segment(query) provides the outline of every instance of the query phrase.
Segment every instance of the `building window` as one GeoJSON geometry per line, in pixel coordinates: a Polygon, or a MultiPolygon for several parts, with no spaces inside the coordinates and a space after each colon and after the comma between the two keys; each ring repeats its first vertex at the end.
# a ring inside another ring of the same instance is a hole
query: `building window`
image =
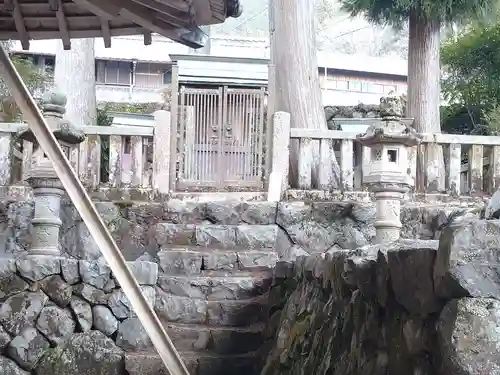
{"type": "Polygon", "coordinates": [[[337,90],[341,90],[345,91],[349,90],[349,85],[348,81],[344,81],[338,80],[336,82],[336,88],[337,90]]]}
{"type": "Polygon", "coordinates": [[[384,93],[384,89],[383,85],[366,82],[363,82],[362,85],[362,91],[367,93],[378,94],[382,94],[384,93]]]}
{"type": "Polygon", "coordinates": [[[361,82],[357,81],[349,81],[348,84],[348,90],[351,91],[358,91],[358,92],[362,91],[362,87],[361,82]]]}
{"type": "Polygon", "coordinates": [[[164,71],[163,76],[163,84],[167,85],[172,83],[172,72],[171,68],[168,70],[164,71]]]}
{"type": "Polygon", "coordinates": [[[165,83],[165,71],[168,70],[168,65],[164,64],[152,63],[137,63],[135,70],[135,86],[139,87],[148,88],[158,88],[162,87],[165,83]]]}
{"type": "Polygon", "coordinates": [[[132,67],[131,62],[122,61],[104,60],[98,60],[96,63],[96,82],[100,84],[115,85],[131,85],[131,75],[132,67]]]}
{"type": "Polygon", "coordinates": [[[337,84],[338,81],[337,81],[333,79],[329,78],[324,81],[324,88],[326,89],[333,90],[337,89],[338,85],[337,84]]]}

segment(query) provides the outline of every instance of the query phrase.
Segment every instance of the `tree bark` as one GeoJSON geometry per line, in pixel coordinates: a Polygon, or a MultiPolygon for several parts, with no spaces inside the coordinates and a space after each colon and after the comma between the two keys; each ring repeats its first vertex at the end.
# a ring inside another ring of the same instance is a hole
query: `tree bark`
{"type": "MultiPolygon", "coordinates": [[[[407,116],[414,119],[414,128],[421,133],[440,133],[440,21],[427,18],[418,12],[411,12],[409,20],[409,39],[407,116]]],[[[420,163],[422,175],[426,176],[424,184],[427,192],[441,192],[445,190],[445,172],[442,148],[436,144],[428,144],[424,159],[420,163]]]]}
{"type": "MultiPolygon", "coordinates": [[[[300,128],[327,129],[319,80],[316,49],[315,0],[269,0],[270,19],[271,63],[275,65],[276,75],[275,82],[269,82],[276,86],[275,110],[289,112],[291,116],[291,127],[300,128]]],[[[322,161],[329,163],[328,168],[332,171],[329,187],[333,189],[339,187],[340,170],[332,147],[327,160],[322,161]]],[[[290,178],[292,182],[296,182],[298,173],[298,142],[292,142],[290,148],[290,178]]],[[[317,168],[320,162],[319,147],[316,145],[310,149],[313,153],[313,185],[317,183],[317,168]]]]}
{"type": "Polygon", "coordinates": [[[59,91],[67,96],[66,112],[65,117],[76,126],[96,125],[97,115],[95,77],[95,54],[94,39],[74,39],[71,43],[71,50],[64,50],[61,41],[59,41],[56,52],[55,71],[55,87],[59,91]]]}

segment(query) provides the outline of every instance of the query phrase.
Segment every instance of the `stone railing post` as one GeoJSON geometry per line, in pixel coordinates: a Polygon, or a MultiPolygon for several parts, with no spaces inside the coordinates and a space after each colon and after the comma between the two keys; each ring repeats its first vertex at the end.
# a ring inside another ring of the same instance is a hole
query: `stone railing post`
{"type": "Polygon", "coordinates": [[[153,146],[153,189],[160,194],[168,194],[172,188],[170,182],[170,173],[171,163],[173,159],[171,153],[176,153],[176,150],[171,150],[171,116],[170,112],[163,110],[154,112],[154,119],[155,121],[153,146]]]}
{"type": "Polygon", "coordinates": [[[279,200],[288,187],[289,180],[290,128],[291,117],[289,113],[285,112],[275,112],[273,118],[273,136],[272,149],[271,172],[269,177],[268,200],[275,201],[279,200]]]}
{"type": "Polygon", "coordinates": [[[374,193],[376,204],[376,215],[374,225],[376,232],[376,243],[389,243],[399,239],[402,225],[400,218],[400,202],[413,183],[413,179],[408,172],[409,167],[408,156],[408,149],[420,143],[420,138],[413,129],[401,121],[403,110],[401,98],[396,96],[389,96],[380,99],[381,115],[381,121],[370,126],[365,134],[359,135],[356,139],[364,146],[369,147],[370,160],[363,175],[363,182],[368,184],[370,190],[374,193]]]}
{"type": "Polygon", "coordinates": [[[12,157],[13,153],[12,144],[12,138],[13,134],[9,132],[0,132],[0,187],[4,187],[10,185],[12,181],[12,163],[13,159],[12,157]]]}
{"type": "MultiPolygon", "coordinates": [[[[62,223],[60,219],[60,211],[61,199],[64,194],[64,189],[52,166],[51,162],[40,148],[32,131],[28,128],[22,128],[19,133],[20,138],[33,144],[33,150],[32,161],[26,174],[26,179],[33,189],[35,208],[35,212],[32,221],[32,244],[27,254],[33,256],[44,255],[59,256],[59,230],[62,223]]],[[[65,112],[66,98],[63,94],[49,93],[43,99],[42,108],[46,119],[56,138],[69,156],[70,150],[83,141],[86,136],[75,128],[62,118],[65,112]]]]}

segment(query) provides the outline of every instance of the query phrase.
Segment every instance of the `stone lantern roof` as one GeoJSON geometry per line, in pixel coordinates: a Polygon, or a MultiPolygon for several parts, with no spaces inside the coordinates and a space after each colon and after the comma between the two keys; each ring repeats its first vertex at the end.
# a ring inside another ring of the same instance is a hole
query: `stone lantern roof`
{"type": "MultiPolygon", "coordinates": [[[[64,94],[53,91],[45,94],[42,100],[42,108],[44,116],[56,139],[60,142],[67,145],[76,145],[84,141],[85,137],[84,132],[73,125],[67,120],[62,117],[66,111],[65,107],[67,102],[67,98],[64,94]]],[[[29,127],[19,129],[18,137],[24,140],[37,144],[37,140],[32,131],[29,127]]]]}
{"type": "Polygon", "coordinates": [[[401,120],[403,116],[403,109],[404,107],[403,98],[394,94],[390,94],[389,96],[380,98],[380,108],[381,120],[371,125],[365,133],[357,136],[357,141],[364,146],[370,146],[376,144],[401,144],[410,147],[420,144],[422,137],[410,126],[401,120]]]}

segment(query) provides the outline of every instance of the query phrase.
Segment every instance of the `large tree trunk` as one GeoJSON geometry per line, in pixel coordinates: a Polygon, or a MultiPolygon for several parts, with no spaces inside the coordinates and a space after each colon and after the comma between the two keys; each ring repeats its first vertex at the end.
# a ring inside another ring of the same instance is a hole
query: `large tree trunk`
{"type": "Polygon", "coordinates": [[[95,72],[95,54],[94,39],[74,39],[71,43],[71,50],[67,51],[63,49],[62,42],[58,41],[58,46],[56,51],[55,72],[55,85],[58,90],[67,96],[66,115],[64,116],[76,126],[92,125],[96,125],[97,113],[96,103],[95,72]]]}
{"type": "MultiPolygon", "coordinates": [[[[275,110],[289,112],[291,116],[291,126],[297,128],[327,129],[319,80],[316,49],[315,4],[315,0],[270,0],[270,22],[271,61],[276,67],[276,77],[275,82],[269,82],[276,85],[275,110]]],[[[290,178],[292,182],[296,182],[298,173],[298,142],[292,142],[290,152],[290,178]]],[[[339,188],[339,168],[332,149],[330,149],[330,157],[326,161],[332,173],[329,188],[339,188]]],[[[317,179],[317,167],[319,163],[319,147],[312,147],[313,157],[313,185],[317,179]]]]}
{"type": "MultiPolygon", "coordinates": [[[[60,41],[56,51],[55,72],[55,83],[56,89],[66,95],[67,101],[65,118],[75,126],[97,125],[97,116],[96,93],[95,81],[96,77],[95,70],[95,54],[94,39],[74,39],[71,43],[71,50],[65,51],[60,41]]],[[[100,137],[95,135],[89,135],[81,145],[78,160],[71,160],[77,168],[77,172],[83,184],[88,185],[96,185],[102,176],[98,176],[92,175],[92,169],[88,165],[94,161],[95,155],[90,155],[88,144],[100,144],[100,137]]]]}
{"type": "MultiPolygon", "coordinates": [[[[428,19],[417,11],[410,14],[409,25],[408,87],[407,116],[414,118],[414,128],[421,133],[440,133],[440,21],[428,19]]],[[[445,190],[445,172],[442,148],[437,145],[429,144],[424,158],[419,164],[423,171],[426,178],[423,182],[427,192],[441,192],[445,190]]]]}

